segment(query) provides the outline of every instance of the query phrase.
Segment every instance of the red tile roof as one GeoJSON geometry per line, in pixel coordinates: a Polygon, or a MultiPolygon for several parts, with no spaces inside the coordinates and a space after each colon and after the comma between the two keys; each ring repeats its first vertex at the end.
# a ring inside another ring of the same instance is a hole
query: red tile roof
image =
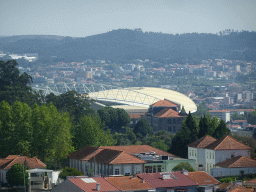
{"type": "Polygon", "coordinates": [[[254,189],[252,188],[239,187],[237,188],[233,189],[229,192],[254,192],[254,189]]]}
{"type": "Polygon", "coordinates": [[[200,185],[214,185],[212,184],[216,185],[220,183],[220,182],[205,172],[203,171],[200,171],[196,172],[189,172],[188,175],[189,178],[200,185]]]}
{"type": "Polygon", "coordinates": [[[17,164],[23,164],[29,169],[40,168],[44,168],[47,166],[44,163],[35,157],[33,158],[29,158],[25,156],[9,155],[8,157],[1,159],[0,160],[0,169],[6,169],[6,170],[10,169],[12,165],[17,164]]]}
{"type": "Polygon", "coordinates": [[[154,115],[154,117],[163,118],[179,117],[183,117],[178,114],[180,113],[170,108],[164,108],[164,109],[154,115]]]}
{"type": "Polygon", "coordinates": [[[109,149],[123,151],[129,154],[133,154],[131,155],[142,153],[149,153],[153,151],[157,154],[155,155],[166,155],[170,156],[175,157],[175,155],[169,153],[158,149],[150,146],[148,145],[131,145],[129,146],[100,146],[101,149],[109,149]]]}
{"type": "Polygon", "coordinates": [[[215,165],[219,167],[231,168],[248,167],[256,167],[256,160],[254,160],[244,156],[235,156],[237,157],[233,157],[217,164],[215,165]]]}
{"type": "Polygon", "coordinates": [[[214,142],[203,148],[215,150],[248,150],[252,148],[240,142],[228,135],[226,136],[225,136],[214,142]]]}
{"type": "Polygon", "coordinates": [[[82,148],[75,152],[71,153],[68,157],[71,159],[87,160],[88,160],[93,156],[100,152],[102,150],[96,147],[95,147],[86,146],[82,148]]]}
{"type": "Polygon", "coordinates": [[[118,188],[123,191],[140,190],[145,190],[152,189],[152,185],[151,187],[148,183],[141,181],[143,180],[136,176],[125,176],[123,177],[109,177],[105,178],[107,181],[118,188]]]}
{"type": "Polygon", "coordinates": [[[169,187],[167,188],[176,187],[182,187],[193,186],[197,186],[198,184],[190,179],[189,177],[184,174],[180,172],[172,172],[170,178],[171,179],[162,179],[162,174],[169,174],[167,173],[147,173],[137,174],[138,177],[145,180],[146,182],[154,188],[164,188],[169,187]]]}
{"type": "Polygon", "coordinates": [[[256,178],[251,180],[246,181],[246,183],[255,184],[256,184],[256,178]]]}
{"type": "Polygon", "coordinates": [[[157,107],[157,106],[164,107],[177,107],[177,104],[174,103],[166,99],[162,100],[161,100],[153,104],[152,105],[152,106],[157,107]]]}
{"type": "Polygon", "coordinates": [[[141,160],[141,159],[134,156],[126,153],[122,151],[112,150],[108,149],[104,149],[90,159],[89,161],[92,162],[96,161],[97,163],[110,164],[137,164],[146,163],[146,161],[141,160]]]}
{"type": "Polygon", "coordinates": [[[111,184],[103,178],[101,177],[94,177],[90,178],[84,178],[86,179],[80,178],[73,178],[67,179],[73,183],[85,192],[93,192],[97,191],[96,188],[96,184],[99,183],[100,185],[100,191],[108,192],[113,191],[120,191],[120,190],[111,184]],[[96,181],[91,183],[89,182],[85,182],[86,180],[90,180],[89,179],[93,181],[93,180],[96,181]]]}
{"type": "Polygon", "coordinates": [[[142,114],[129,114],[130,118],[133,119],[139,119],[140,118],[142,114]]]}
{"type": "Polygon", "coordinates": [[[188,147],[201,148],[203,148],[216,141],[218,140],[212,137],[213,136],[206,135],[189,144],[188,147]]]}

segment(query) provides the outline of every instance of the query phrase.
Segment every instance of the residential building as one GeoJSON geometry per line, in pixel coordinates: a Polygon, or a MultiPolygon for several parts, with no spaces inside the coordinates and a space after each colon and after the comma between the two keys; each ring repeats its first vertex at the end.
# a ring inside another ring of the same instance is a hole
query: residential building
{"type": "Polygon", "coordinates": [[[187,114],[182,114],[178,111],[181,110],[181,106],[170,101],[166,99],[157,102],[150,106],[148,110],[148,112],[141,116],[141,118],[145,118],[151,125],[153,129],[154,132],[161,131],[159,130],[164,130],[170,132],[170,133],[174,133],[178,132],[181,128],[181,123],[187,114]]]}
{"type": "Polygon", "coordinates": [[[120,191],[119,189],[111,184],[103,178],[101,177],[95,177],[89,178],[85,176],[81,177],[70,177],[66,180],[57,186],[50,191],[55,192],[93,192],[97,191],[108,192],[120,191]]]}
{"type": "Polygon", "coordinates": [[[221,138],[217,140],[211,136],[205,135],[204,137],[200,138],[197,140],[188,145],[188,159],[195,159],[196,161],[197,168],[196,170],[200,171],[204,171],[208,173],[209,174],[211,173],[211,169],[217,164],[233,157],[240,156],[250,157],[250,151],[251,147],[247,146],[228,135],[221,138]]]}
{"type": "Polygon", "coordinates": [[[256,160],[254,160],[244,156],[236,156],[219,163],[216,164],[211,170],[211,175],[214,177],[233,176],[239,176],[249,174],[255,174],[256,172],[256,160]]]}
{"type": "Polygon", "coordinates": [[[188,174],[187,176],[192,180],[198,184],[198,191],[210,192],[215,191],[216,191],[217,187],[220,182],[205,172],[203,171],[200,171],[196,172],[188,172],[188,174]]]}
{"type": "Polygon", "coordinates": [[[84,173],[84,175],[100,175],[104,176],[113,175],[132,175],[138,173],[143,173],[143,165],[147,162],[138,158],[123,151],[108,149],[99,148],[87,146],[69,155],[69,163],[70,167],[73,167],[84,173]]]}
{"type": "Polygon", "coordinates": [[[188,172],[186,171],[182,171],[184,172],[178,171],[180,172],[175,172],[155,173],[147,173],[137,174],[137,176],[146,182],[151,186],[156,189],[156,192],[169,191],[173,192],[176,191],[186,191],[195,192],[199,191],[197,189],[198,184],[187,176],[188,172]]]}
{"type": "Polygon", "coordinates": [[[210,114],[213,116],[215,116],[222,120],[226,121],[224,122],[229,122],[230,120],[230,111],[228,110],[209,110],[210,114]]]}
{"type": "Polygon", "coordinates": [[[121,191],[133,192],[134,191],[155,191],[155,189],[146,182],[142,180],[142,179],[137,176],[125,176],[121,177],[106,177],[105,179],[114,186],[118,188],[121,191]]]}
{"type": "Polygon", "coordinates": [[[6,174],[9,169],[15,164],[19,164],[23,165],[28,169],[32,169],[39,168],[41,169],[46,167],[46,165],[41,161],[35,157],[33,158],[29,158],[25,156],[11,155],[8,156],[8,157],[0,159],[0,182],[6,183],[7,182],[6,178],[6,174]]]}

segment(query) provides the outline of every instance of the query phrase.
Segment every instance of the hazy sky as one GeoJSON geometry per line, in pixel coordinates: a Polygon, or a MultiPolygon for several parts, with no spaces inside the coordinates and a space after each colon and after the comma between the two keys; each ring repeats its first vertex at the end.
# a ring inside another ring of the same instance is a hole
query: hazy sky
{"type": "Polygon", "coordinates": [[[256,0],[0,0],[0,36],[38,34],[47,35],[57,35],[77,37],[83,37],[107,32],[114,29],[125,28],[131,29],[140,28],[144,31],[160,32],[173,34],[180,33],[190,33],[194,32],[203,33],[215,33],[227,29],[256,31],[256,0]]]}

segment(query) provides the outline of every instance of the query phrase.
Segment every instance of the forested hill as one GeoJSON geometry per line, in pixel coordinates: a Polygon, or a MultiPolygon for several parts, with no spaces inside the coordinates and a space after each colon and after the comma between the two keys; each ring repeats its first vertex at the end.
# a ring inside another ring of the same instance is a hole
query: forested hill
{"type": "Polygon", "coordinates": [[[238,32],[233,32],[229,31],[225,34],[206,34],[190,33],[177,35],[148,32],[143,32],[140,30],[119,29],[105,33],[81,38],[77,38],[58,36],[41,35],[2,37],[0,37],[0,50],[6,52],[23,54],[24,53],[38,53],[38,55],[46,61],[50,58],[54,58],[55,61],[81,61],[85,59],[103,59],[120,60],[147,59],[151,59],[155,61],[165,58],[169,58],[173,62],[183,63],[186,58],[210,59],[221,58],[234,60],[238,59],[251,61],[252,60],[256,60],[256,32],[250,32],[246,31],[238,32]]]}

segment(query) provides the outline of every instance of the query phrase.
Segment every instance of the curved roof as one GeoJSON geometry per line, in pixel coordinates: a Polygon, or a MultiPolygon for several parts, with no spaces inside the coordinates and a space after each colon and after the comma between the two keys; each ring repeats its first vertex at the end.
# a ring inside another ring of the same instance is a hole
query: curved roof
{"type": "Polygon", "coordinates": [[[126,105],[137,106],[145,107],[147,108],[158,101],[166,99],[179,105],[184,106],[186,112],[194,112],[198,109],[197,108],[194,102],[188,97],[181,93],[171,90],[162,88],[146,87],[133,87],[129,88],[119,88],[106,90],[95,92],[91,92],[89,93],[89,97],[94,99],[99,102],[107,102],[126,105]]]}

